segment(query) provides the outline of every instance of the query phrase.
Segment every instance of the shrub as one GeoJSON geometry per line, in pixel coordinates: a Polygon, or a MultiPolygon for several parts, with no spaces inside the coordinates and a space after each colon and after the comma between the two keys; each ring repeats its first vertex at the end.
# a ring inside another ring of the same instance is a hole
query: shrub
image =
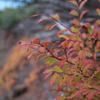
{"type": "MultiPolygon", "coordinates": [[[[100,54],[100,37],[99,39],[100,31],[100,19],[97,19],[94,23],[93,28],[92,28],[90,23],[89,22],[85,22],[82,26],[80,23],[82,18],[83,18],[84,14],[88,12],[88,10],[85,10],[80,13],[81,10],[87,1],[88,0],[68,0],[68,1],[77,6],[78,9],[76,10],[71,10],[70,14],[76,16],[72,21],[73,25],[70,29],[66,27],[62,22],[61,24],[60,18],[58,14],[51,16],[48,14],[39,14],[31,16],[34,17],[41,15],[46,15],[49,17],[42,19],[38,20],[38,23],[43,21],[44,20],[51,19],[57,22],[58,24],[54,24],[50,29],[51,30],[56,26],[59,24],[63,26],[63,27],[67,28],[65,30],[61,30],[57,32],[57,36],[62,39],[62,42],[59,41],[53,43],[50,41],[48,41],[41,43],[39,39],[35,38],[29,43],[24,43],[20,42],[20,46],[26,46],[27,49],[33,49],[33,51],[28,57],[28,59],[32,57],[33,55],[37,55],[34,57],[36,60],[41,59],[45,59],[45,64],[47,65],[46,70],[42,73],[45,74],[46,74],[45,79],[47,79],[50,75],[51,77],[49,83],[50,87],[53,87],[56,83],[57,88],[49,90],[52,91],[56,91],[62,95],[58,95],[57,100],[99,100],[100,98],[100,68],[98,63],[97,62],[97,57],[99,52],[100,54]],[[68,31],[72,34],[69,35],[64,35],[63,33],[68,31]],[[54,46],[59,42],[59,44],[57,48],[54,48],[54,46]]],[[[96,11],[99,16],[100,16],[100,8],[97,8],[96,11]]]]}

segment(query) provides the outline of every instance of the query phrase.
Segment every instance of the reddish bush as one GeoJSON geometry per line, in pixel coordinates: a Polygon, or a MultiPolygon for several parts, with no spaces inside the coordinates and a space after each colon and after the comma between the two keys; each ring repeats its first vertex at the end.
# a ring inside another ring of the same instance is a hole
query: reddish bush
{"type": "MultiPolygon", "coordinates": [[[[88,12],[88,10],[82,11],[80,14],[80,12],[82,8],[88,0],[68,0],[68,1],[77,6],[78,9],[76,10],[71,10],[70,14],[76,16],[72,21],[73,25],[70,29],[66,27],[62,22],[61,24],[60,18],[58,14],[51,16],[48,14],[39,14],[31,16],[34,17],[41,15],[46,15],[49,17],[47,18],[46,18],[38,20],[38,23],[44,20],[51,19],[55,21],[59,24],[66,28],[65,30],[59,30],[61,31],[57,32],[57,36],[63,40],[62,42],[58,41],[54,43],[53,43],[50,41],[48,41],[41,43],[39,39],[35,38],[29,43],[20,43],[21,47],[26,46],[28,50],[33,48],[33,52],[28,56],[28,59],[34,55],[36,60],[41,59],[45,59],[45,64],[47,65],[46,69],[43,74],[46,74],[45,78],[46,80],[49,76],[51,77],[50,80],[49,84],[51,88],[52,87],[55,86],[54,89],[49,90],[52,91],[56,91],[62,94],[57,97],[57,100],[99,100],[100,98],[100,67],[98,63],[97,62],[97,57],[99,52],[100,54],[100,36],[99,38],[100,32],[100,19],[96,20],[94,23],[93,28],[92,28],[90,23],[87,22],[82,25],[80,24],[82,17],[83,19],[84,14],[88,12]],[[64,35],[63,33],[68,31],[72,33],[69,35],[64,35]],[[54,47],[58,42],[60,43],[57,48],[54,48],[54,47]],[[61,55],[60,52],[63,52],[61,55]],[[56,84],[56,86],[55,85],[53,84],[56,84]]],[[[97,8],[96,11],[99,16],[100,14],[100,8],[97,8]]],[[[56,24],[49,29],[51,30],[56,26],[58,25],[56,24]]]]}

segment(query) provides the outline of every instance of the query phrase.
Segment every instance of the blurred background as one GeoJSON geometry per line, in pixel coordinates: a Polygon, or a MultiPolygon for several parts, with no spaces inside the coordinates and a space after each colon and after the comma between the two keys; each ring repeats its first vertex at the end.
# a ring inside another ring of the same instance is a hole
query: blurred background
{"type": "MultiPolygon", "coordinates": [[[[35,37],[40,39],[42,42],[45,41],[50,40],[54,42],[58,40],[58,39],[55,34],[56,34],[58,30],[61,30],[65,28],[61,26],[55,27],[50,33],[49,28],[56,22],[54,22],[50,20],[37,24],[36,23],[38,19],[46,17],[44,15],[39,17],[33,18],[29,17],[35,14],[48,13],[51,15],[58,13],[61,17],[61,21],[68,27],[72,26],[71,21],[74,17],[75,16],[69,15],[70,10],[72,9],[76,9],[76,7],[69,3],[64,0],[0,0],[0,100],[55,100],[54,98],[56,97],[56,93],[52,92],[42,95],[43,92],[46,91],[50,90],[48,79],[46,80],[43,79],[44,75],[42,75],[43,72],[45,68],[44,61],[40,61],[36,63],[33,59],[27,60],[27,57],[30,53],[31,52],[21,51],[18,42],[23,41],[27,42],[31,40],[35,37]]],[[[91,23],[92,23],[97,19],[100,17],[96,14],[95,8],[99,8],[100,6],[100,2],[97,1],[99,0],[88,0],[88,1],[84,7],[83,10],[87,9],[91,11],[85,15],[83,21],[82,19],[82,23],[87,21],[91,23]]]]}

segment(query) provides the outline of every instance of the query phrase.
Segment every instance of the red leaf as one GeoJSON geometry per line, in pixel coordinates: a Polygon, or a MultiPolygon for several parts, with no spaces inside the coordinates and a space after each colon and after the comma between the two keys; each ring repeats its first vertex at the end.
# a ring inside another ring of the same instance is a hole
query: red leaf
{"type": "Polygon", "coordinates": [[[61,43],[58,47],[62,46],[63,48],[67,48],[68,46],[68,41],[65,41],[61,43]]]}
{"type": "Polygon", "coordinates": [[[32,52],[27,58],[28,60],[33,56],[34,52],[32,52]]]}
{"type": "Polygon", "coordinates": [[[98,32],[97,32],[93,34],[94,38],[98,38],[99,34],[98,32]]]}
{"type": "Polygon", "coordinates": [[[32,17],[36,17],[42,15],[49,15],[47,14],[37,14],[35,15],[30,16],[32,17]]]}
{"type": "Polygon", "coordinates": [[[95,94],[94,91],[89,91],[88,96],[88,100],[93,100],[95,94]]]}
{"type": "Polygon", "coordinates": [[[59,66],[62,67],[66,62],[66,60],[62,60],[64,61],[61,61],[59,66]]]}
{"type": "Polygon", "coordinates": [[[68,30],[61,30],[59,31],[58,31],[56,35],[59,36],[61,33],[68,32],[68,30]]]}
{"type": "Polygon", "coordinates": [[[74,18],[72,22],[74,24],[77,26],[79,26],[79,24],[80,24],[78,19],[74,18]]]}
{"type": "Polygon", "coordinates": [[[47,42],[43,42],[43,45],[46,49],[50,43],[53,43],[50,41],[45,41],[47,42]]]}
{"type": "Polygon", "coordinates": [[[80,4],[79,9],[81,9],[85,4],[88,0],[83,0],[80,4]]]}
{"type": "Polygon", "coordinates": [[[95,54],[94,53],[93,58],[96,60],[97,55],[95,54]]]}
{"type": "Polygon", "coordinates": [[[46,91],[41,94],[45,94],[51,91],[46,91]]]}
{"type": "Polygon", "coordinates": [[[80,16],[80,19],[82,19],[82,18],[86,12],[90,11],[88,10],[86,10],[82,12],[80,16]]]}
{"type": "Polygon", "coordinates": [[[52,19],[50,18],[42,18],[44,19],[40,19],[35,23],[39,23],[45,20],[52,19]]]}
{"type": "Polygon", "coordinates": [[[67,98],[73,98],[78,95],[82,96],[80,94],[83,92],[87,91],[89,89],[81,89],[83,90],[79,90],[74,93],[70,96],[67,98]]]}
{"type": "Polygon", "coordinates": [[[53,72],[49,73],[45,76],[45,78],[43,79],[47,79],[52,73],[53,72]]]}
{"type": "Polygon", "coordinates": [[[50,87],[55,83],[59,75],[60,74],[55,73],[50,79],[50,87]]]}
{"type": "Polygon", "coordinates": [[[50,31],[56,26],[59,24],[55,24],[50,27],[50,31]]]}

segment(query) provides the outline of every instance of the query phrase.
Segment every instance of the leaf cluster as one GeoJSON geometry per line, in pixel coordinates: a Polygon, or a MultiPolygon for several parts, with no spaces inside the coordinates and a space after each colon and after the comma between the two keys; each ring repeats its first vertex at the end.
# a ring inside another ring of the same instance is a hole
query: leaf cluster
{"type": "MultiPolygon", "coordinates": [[[[46,14],[40,14],[30,16],[32,17],[37,17],[35,16],[45,15],[49,17],[42,19],[38,20],[37,24],[38,23],[49,19],[56,21],[58,24],[54,24],[50,29],[51,30],[59,24],[67,29],[58,31],[56,35],[62,40],[62,41],[63,42],[57,41],[54,43],[50,42],[52,41],[48,41],[41,43],[41,41],[39,39],[35,38],[31,41],[28,43],[26,43],[20,42],[20,46],[23,47],[23,46],[27,48],[27,50],[28,50],[32,49],[33,51],[28,57],[28,59],[34,56],[34,59],[38,60],[39,59],[45,59],[45,63],[47,67],[43,74],[47,74],[46,75],[44,79],[46,79],[50,76],[51,77],[49,83],[50,87],[54,88],[52,87],[55,85],[58,87],[49,91],[56,91],[59,93],[63,94],[63,97],[62,95],[57,97],[57,100],[99,100],[100,98],[100,68],[98,63],[97,62],[97,57],[99,52],[100,54],[100,19],[96,20],[93,25],[93,28],[89,22],[85,22],[85,23],[81,25],[80,23],[84,15],[84,14],[88,12],[88,10],[80,11],[88,0],[67,0],[71,3],[76,6],[77,6],[77,10],[71,10],[70,13],[71,14],[75,16],[76,16],[72,21],[73,25],[70,29],[63,24],[60,20],[60,16],[57,14],[50,16],[52,15],[46,14]],[[68,32],[72,33],[69,35],[62,34],[68,32]],[[58,45],[57,48],[54,48],[55,45],[58,45]]],[[[100,8],[97,8],[96,11],[99,16],[100,16],[100,8]]]]}

